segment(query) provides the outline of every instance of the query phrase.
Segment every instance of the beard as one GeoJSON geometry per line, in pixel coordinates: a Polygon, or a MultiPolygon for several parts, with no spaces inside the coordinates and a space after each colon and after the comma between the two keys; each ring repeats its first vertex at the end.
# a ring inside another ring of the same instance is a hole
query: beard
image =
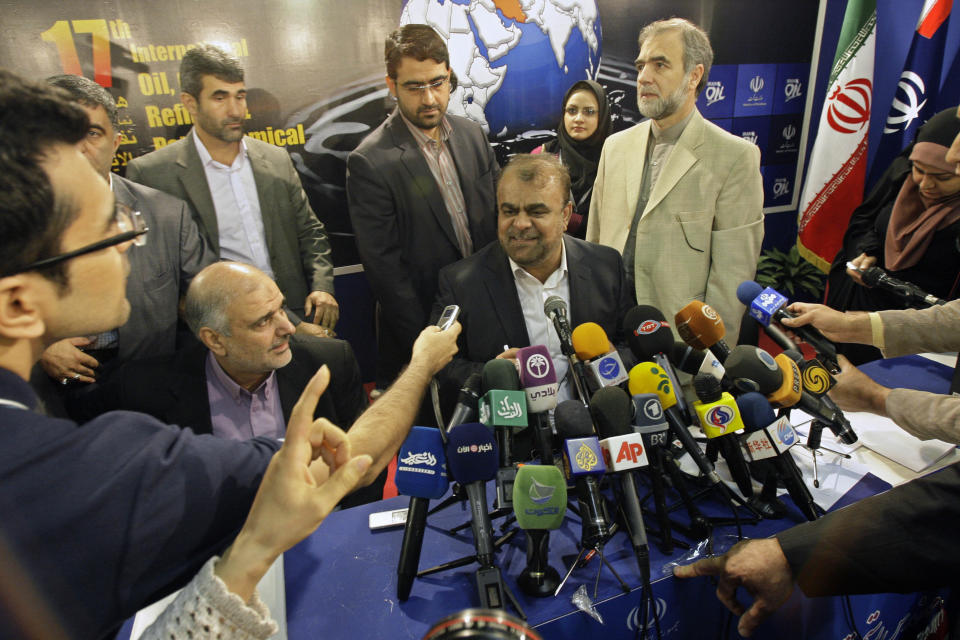
{"type": "Polygon", "coordinates": [[[660,120],[674,114],[683,105],[686,100],[687,91],[686,87],[689,80],[689,73],[677,88],[667,97],[659,96],[655,98],[643,98],[638,94],[637,101],[639,112],[645,117],[655,120],[660,120]]]}

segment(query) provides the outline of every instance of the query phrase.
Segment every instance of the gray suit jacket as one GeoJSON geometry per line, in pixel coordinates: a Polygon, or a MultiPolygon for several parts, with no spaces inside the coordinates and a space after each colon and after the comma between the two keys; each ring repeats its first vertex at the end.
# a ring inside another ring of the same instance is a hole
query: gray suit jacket
{"type": "MultiPolygon", "coordinates": [[[[330,247],[323,225],[317,218],[310,206],[288,152],[282,149],[246,136],[245,143],[256,183],[266,242],[275,279],[290,308],[302,316],[306,297],[312,290],[333,293],[333,272],[330,247]]],[[[218,254],[220,249],[217,217],[201,160],[197,152],[192,132],[185,138],[134,160],[128,165],[127,174],[130,179],[184,199],[189,203],[207,240],[218,254]]]]}
{"type": "MultiPolygon", "coordinates": [[[[416,142],[397,110],[363,140],[347,161],[347,193],[351,219],[364,270],[380,306],[378,382],[388,383],[409,359],[413,342],[427,323],[437,289],[437,277],[441,268],[462,258],[450,218],[435,180],[416,142]]],[[[496,185],[500,170],[483,130],[471,120],[447,114],[452,130],[448,143],[456,166],[465,203],[474,252],[496,239],[496,185]]]]}
{"type": "MultiPolygon", "coordinates": [[[[739,284],[755,275],[764,230],[762,209],[763,195],[759,148],[715,126],[696,112],[679,138],[652,190],[638,226],[634,264],[625,267],[633,270],[637,302],[657,307],[668,319],[695,298],[713,306],[725,323],[727,335],[736,338],[744,308],[735,295],[739,284]]],[[[646,121],[607,138],[602,151],[589,214],[586,239],[623,251],[638,203],[651,124],[646,121]]]]}
{"type": "Polygon", "coordinates": [[[117,201],[141,213],[149,229],[146,245],[141,247],[133,246],[127,253],[131,268],[126,287],[126,294],[131,306],[131,313],[127,322],[119,328],[119,362],[151,356],[157,356],[174,352],[175,346],[179,299],[184,295],[191,280],[204,267],[216,261],[216,255],[204,240],[184,201],[161,192],[113,175],[113,190],[117,201]]]}

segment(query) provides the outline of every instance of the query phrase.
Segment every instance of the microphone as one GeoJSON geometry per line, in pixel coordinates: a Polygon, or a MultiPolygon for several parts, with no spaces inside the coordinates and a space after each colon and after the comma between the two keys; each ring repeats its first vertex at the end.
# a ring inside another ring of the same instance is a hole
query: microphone
{"type": "MultiPolygon", "coordinates": [[[[743,302],[752,292],[754,296],[745,303],[748,307],[750,316],[759,321],[765,327],[769,327],[772,318],[780,322],[786,318],[792,319],[796,317],[785,308],[788,303],[788,299],[774,289],[768,287],[762,290],[760,285],[753,281],[744,281],[737,289],[738,298],[743,302]]],[[[812,346],[819,356],[832,368],[839,371],[839,366],[837,362],[837,351],[835,345],[826,338],[812,324],[799,327],[790,327],[791,330],[812,346]]],[[[784,348],[795,348],[791,341],[790,346],[784,348]]]]}
{"type": "Polygon", "coordinates": [[[399,450],[395,482],[399,493],[411,496],[400,553],[397,571],[397,594],[399,600],[406,601],[409,597],[418,568],[426,522],[429,499],[443,497],[448,486],[445,464],[444,448],[440,429],[414,425],[399,450]]]}
{"type": "Polygon", "coordinates": [[[609,519],[599,488],[599,479],[606,470],[598,440],[595,434],[588,409],[582,403],[567,400],[559,403],[555,412],[556,427],[559,435],[564,439],[561,449],[566,478],[575,482],[578,494],[582,524],[581,548],[597,548],[603,545],[610,533],[609,519]]]}
{"type": "Polygon", "coordinates": [[[572,333],[573,346],[579,359],[587,363],[587,370],[589,374],[589,381],[594,389],[618,385],[628,380],[626,369],[618,352],[612,346],[605,332],[601,326],[591,321],[577,326],[572,333]]]}
{"type": "MultiPolygon", "coordinates": [[[[624,330],[631,350],[638,361],[652,360],[667,374],[674,389],[680,389],[681,385],[667,354],[672,350],[675,340],[669,324],[659,309],[648,305],[638,305],[628,311],[624,318],[624,330]]],[[[681,392],[677,394],[677,406],[686,423],[690,423],[694,419],[686,400],[681,392]]]]}
{"type": "Polygon", "coordinates": [[[476,373],[472,373],[467,378],[459,392],[457,404],[445,431],[441,430],[441,435],[446,443],[446,433],[456,426],[475,419],[479,400],[479,391],[481,387],[482,378],[480,374],[476,373]]]}
{"type": "Polygon", "coordinates": [[[510,487],[516,474],[513,465],[513,429],[527,427],[526,395],[521,389],[516,366],[511,361],[504,359],[492,359],[483,365],[481,386],[483,393],[479,405],[479,416],[480,422],[492,428],[497,440],[499,452],[499,470],[497,474],[497,507],[504,507],[511,505],[512,493],[510,487]]]}
{"type": "Polygon", "coordinates": [[[465,488],[469,500],[471,512],[471,527],[473,532],[478,561],[482,568],[493,567],[494,551],[492,526],[488,512],[485,483],[497,476],[498,452],[496,444],[487,427],[478,423],[465,423],[450,432],[446,450],[450,475],[465,488]]]}
{"type": "Polygon", "coordinates": [[[517,353],[517,360],[519,367],[519,377],[521,386],[525,392],[530,421],[534,426],[541,462],[545,465],[553,465],[553,452],[552,445],[553,435],[547,413],[556,408],[558,400],[558,385],[555,368],[547,347],[543,345],[520,348],[517,353]]]}
{"type": "Polygon", "coordinates": [[[777,477],[782,481],[793,501],[807,519],[812,521],[818,518],[818,509],[809,490],[804,483],[798,467],[788,449],[799,441],[798,435],[786,417],[776,419],[769,403],[759,392],[749,392],[740,396],[736,402],[743,420],[745,431],[744,441],[751,458],[755,462],[768,461],[774,472],[774,477],[764,479],[764,494],[768,486],[775,494],[777,477]]]}
{"type": "Polygon", "coordinates": [[[674,436],[681,441],[685,450],[689,453],[703,475],[713,484],[723,487],[722,483],[713,466],[706,457],[682,420],[676,408],[676,398],[669,378],[665,372],[653,362],[642,362],[630,370],[629,390],[632,395],[655,393],[661,402],[668,425],[674,436]]]}
{"type": "Polygon", "coordinates": [[[666,475],[672,474],[667,465],[676,466],[669,452],[670,441],[669,436],[669,427],[659,397],[654,393],[633,394],[632,399],[634,407],[632,429],[641,436],[646,447],[651,470],[650,477],[661,544],[663,552],[669,554],[673,549],[672,529],[666,499],[666,475]]]}
{"type": "Polygon", "coordinates": [[[619,387],[607,387],[598,390],[591,398],[590,409],[598,433],[601,437],[600,444],[608,471],[617,474],[612,477],[612,482],[619,490],[621,510],[645,585],[649,579],[649,550],[634,470],[649,465],[642,435],[632,430],[633,399],[619,387]]]}
{"type": "Polygon", "coordinates": [[[757,391],[767,396],[768,401],[776,407],[790,408],[795,405],[810,415],[826,424],[841,441],[847,444],[853,444],[858,439],[849,422],[843,414],[829,398],[819,398],[804,391],[799,368],[794,360],[784,352],[773,358],[763,350],[753,346],[741,345],[734,349],[727,363],[727,373],[733,380],[736,387],[744,391],[757,391]]]}
{"type": "Polygon", "coordinates": [[[513,504],[518,526],[526,532],[527,542],[527,565],[517,578],[517,582],[523,592],[534,597],[546,597],[552,595],[560,580],[559,573],[548,563],[549,530],[559,528],[563,522],[567,505],[567,487],[562,472],[554,465],[536,465],[526,464],[519,467],[513,489],[513,504]]]}
{"type": "Polygon", "coordinates": [[[708,373],[701,373],[696,375],[693,382],[698,399],[693,405],[703,430],[710,442],[715,443],[726,461],[732,477],[744,497],[750,498],[754,493],[748,465],[744,458],[736,432],[744,426],[732,394],[722,391],[720,381],[708,373]]]}
{"type": "Polygon", "coordinates": [[[861,277],[864,283],[871,287],[878,287],[897,295],[908,304],[912,305],[933,306],[946,304],[946,301],[935,296],[927,293],[912,283],[894,278],[881,268],[873,266],[861,271],[861,277]]]}
{"type": "Polygon", "coordinates": [[[724,340],[725,328],[722,320],[717,312],[710,306],[699,300],[693,300],[675,314],[675,321],[679,335],[686,343],[698,349],[711,349],[719,360],[724,363],[731,349],[724,340]]]}
{"type": "Polygon", "coordinates": [[[567,314],[566,302],[559,296],[554,295],[547,298],[544,304],[544,313],[552,322],[559,338],[562,353],[568,358],[573,381],[579,396],[585,404],[587,400],[587,382],[583,364],[576,355],[572,340],[572,334],[567,314]]]}

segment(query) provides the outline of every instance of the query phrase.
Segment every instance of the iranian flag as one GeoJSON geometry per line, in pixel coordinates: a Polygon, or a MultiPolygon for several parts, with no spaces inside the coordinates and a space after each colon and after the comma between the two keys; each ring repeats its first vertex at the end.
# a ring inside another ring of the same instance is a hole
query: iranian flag
{"type": "Polygon", "coordinates": [[[869,125],[871,109],[876,31],[876,0],[849,0],[847,7],[829,80],[828,87],[801,197],[799,220],[798,250],[809,261],[825,272],[841,247],[843,238],[851,213],[862,201],[866,174],[869,125]]]}

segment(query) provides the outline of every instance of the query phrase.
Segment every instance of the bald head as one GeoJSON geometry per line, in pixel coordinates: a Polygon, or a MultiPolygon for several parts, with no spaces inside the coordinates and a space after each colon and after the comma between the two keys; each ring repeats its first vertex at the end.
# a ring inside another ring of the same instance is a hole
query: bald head
{"type": "Polygon", "coordinates": [[[184,319],[191,331],[198,336],[201,328],[207,327],[222,335],[231,336],[228,308],[231,302],[239,299],[262,288],[270,287],[274,283],[267,275],[255,267],[242,263],[223,261],[208,265],[193,279],[186,294],[184,306],[184,319]]]}

